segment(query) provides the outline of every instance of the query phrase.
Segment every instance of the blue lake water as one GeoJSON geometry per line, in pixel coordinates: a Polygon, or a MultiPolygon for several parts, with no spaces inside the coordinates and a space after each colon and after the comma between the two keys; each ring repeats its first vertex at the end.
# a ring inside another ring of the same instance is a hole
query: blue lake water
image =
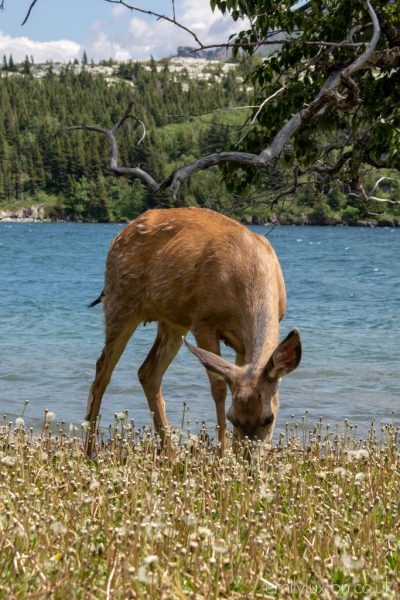
{"type": "MultiPolygon", "coordinates": [[[[372,421],[391,421],[393,409],[398,420],[400,405],[400,230],[382,229],[311,227],[254,227],[255,232],[267,234],[280,259],[287,286],[287,315],[281,326],[281,338],[294,326],[300,328],[303,345],[303,359],[298,370],[283,380],[280,393],[281,405],[276,432],[280,430],[293,414],[298,421],[307,409],[312,422],[322,416],[325,422],[333,425],[348,418],[363,435],[372,421]]],[[[79,424],[84,417],[88,387],[94,375],[94,365],[103,345],[103,324],[101,307],[87,309],[87,303],[97,297],[102,288],[105,258],[110,241],[123,226],[106,224],[0,223],[0,412],[11,419],[19,415],[26,399],[30,401],[26,415],[29,425],[39,427],[45,407],[56,413],[56,419],[79,424]]],[[[150,423],[149,411],[136,374],[155,337],[155,324],[137,330],[114,373],[112,381],[104,397],[101,411],[103,424],[111,423],[114,413],[128,408],[138,427],[150,423]]],[[[186,349],[182,348],[164,378],[163,389],[171,424],[180,425],[183,402],[189,404],[192,423],[205,420],[212,430],[215,423],[215,413],[204,369],[186,349]]]]}

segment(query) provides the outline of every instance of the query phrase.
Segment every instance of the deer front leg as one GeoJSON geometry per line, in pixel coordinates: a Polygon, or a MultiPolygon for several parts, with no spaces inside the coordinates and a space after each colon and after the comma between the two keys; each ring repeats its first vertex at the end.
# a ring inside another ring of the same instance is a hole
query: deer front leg
{"type": "MultiPolygon", "coordinates": [[[[211,393],[215,403],[218,429],[219,454],[222,456],[227,446],[226,429],[225,403],[227,392],[227,383],[213,373],[207,371],[211,389],[211,393]]],[[[218,335],[211,329],[202,328],[193,331],[198,347],[219,355],[220,353],[220,345],[218,335]]]]}
{"type": "Polygon", "coordinates": [[[86,418],[90,425],[86,441],[86,453],[89,457],[93,457],[94,449],[97,420],[103,395],[110,380],[114,369],[130,338],[137,325],[137,322],[132,322],[113,320],[106,315],[106,341],[101,355],[97,361],[95,378],[89,390],[86,418]]]}
{"type": "Polygon", "coordinates": [[[186,333],[184,330],[170,326],[163,322],[159,322],[157,336],[155,341],[146,359],[139,369],[138,376],[149,404],[149,408],[152,413],[155,427],[163,443],[165,435],[165,428],[169,426],[165,411],[165,403],[162,395],[161,388],[162,379],[165,372],[177,353],[182,343],[182,336],[186,333]]]}

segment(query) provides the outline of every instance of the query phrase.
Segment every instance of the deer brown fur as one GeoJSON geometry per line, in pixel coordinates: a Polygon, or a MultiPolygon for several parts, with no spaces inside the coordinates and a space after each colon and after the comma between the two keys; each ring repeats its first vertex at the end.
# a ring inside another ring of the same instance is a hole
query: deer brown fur
{"type": "Polygon", "coordinates": [[[198,348],[186,342],[189,349],[206,367],[216,408],[221,448],[225,447],[226,420],[225,403],[228,385],[232,394],[232,404],[227,415],[238,433],[253,439],[271,441],[278,408],[278,389],[280,377],[296,368],[300,362],[301,348],[299,335],[296,329],[279,345],[278,337],[279,321],[284,317],[286,298],[284,281],[276,254],[266,239],[227,217],[205,209],[191,208],[149,210],[132,222],[116,236],[111,245],[107,258],[104,289],[101,298],[105,316],[105,345],[96,366],[96,376],[89,393],[86,419],[94,423],[98,415],[102,398],[113,371],[130,337],[141,322],[158,321],[157,337],[146,359],[139,370],[139,378],[150,407],[156,428],[161,437],[168,424],[161,388],[163,375],[180,348],[184,336],[191,330],[195,338],[198,348]],[[236,365],[220,357],[220,339],[226,342],[236,351],[236,365]]]}

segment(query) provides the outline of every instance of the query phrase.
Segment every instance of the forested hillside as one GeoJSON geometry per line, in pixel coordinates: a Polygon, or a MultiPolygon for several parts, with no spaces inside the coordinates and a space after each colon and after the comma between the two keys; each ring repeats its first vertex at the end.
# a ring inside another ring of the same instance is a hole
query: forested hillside
{"type": "MultiPolygon", "coordinates": [[[[141,63],[103,63],[101,68],[91,65],[34,65],[27,60],[20,66],[4,58],[0,78],[0,211],[38,203],[45,204],[46,215],[52,218],[92,221],[122,221],[131,219],[147,208],[174,205],[169,193],[154,195],[137,180],[129,181],[108,174],[109,148],[105,137],[93,132],[68,131],[69,126],[84,123],[109,127],[119,119],[133,95],[135,99],[135,115],[146,124],[146,138],[138,145],[143,130],[135,120],[127,120],[118,135],[121,166],[141,165],[159,181],[178,166],[206,154],[234,143],[240,135],[240,128],[250,110],[228,110],[233,107],[252,104],[252,87],[246,79],[246,64],[231,65],[209,61],[191,61],[192,70],[186,70],[183,58],[179,66],[172,61],[141,63]]],[[[283,205],[269,203],[285,186],[285,172],[277,165],[268,171],[256,188],[249,189],[241,198],[226,189],[218,168],[209,169],[194,176],[183,185],[175,205],[196,205],[208,207],[238,216],[257,215],[291,221],[322,222],[339,218],[350,223],[369,218],[382,218],[391,207],[385,203],[372,208],[377,215],[370,215],[371,209],[362,205],[340,188],[322,190],[318,199],[304,181],[294,197],[285,198],[283,205]]],[[[388,181],[387,194],[399,191],[399,183],[388,181]]],[[[375,176],[371,173],[371,186],[375,176]]]]}
{"type": "MultiPolygon", "coordinates": [[[[48,214],[62,218],[93,220],[122,220],[131,218],[148,207],[159,205],[169,206],[172,201],[169,195],[155,197],[138,182],[125,181],[108,175],[109,151],[107,139],[97,134],[79,131],[69,132],[68,126],[83,123],[97,123],[109,127],[122,114],[133,94],[136,102],[135,115],[146,124],[147,134],[143,142],[137,143],[142,134],[141,128],[132,120],[126,123],[119,135],[119,148],[121,164],[132,166],[139,163],[159,178],[176,164],[192,159],[197,155],[219,148],[226,144],[245,116],[245,111],[224,111],[192,119],[182,117],[232,105],[246,105],[248,100],[237,69],[229,70],[211,62],[207,73],[196,79],[185,71],[170,72],[167,62],[143,66],[138,63],[121,64],[114,69],[114,76],[110,78],[89,67],[77,70],[76,65],[63,66],[57,75],[50,65],[40,79],[31,72],[23,74],[3,69],[0,82],[0,209],[35,202],[44,202],[48,207],[48,214]]],[[[180,202],[228,208],[230,196],[219,181],[218,171],[201,174],[201,186],[195,177],[182,191],[180,202]]]]}

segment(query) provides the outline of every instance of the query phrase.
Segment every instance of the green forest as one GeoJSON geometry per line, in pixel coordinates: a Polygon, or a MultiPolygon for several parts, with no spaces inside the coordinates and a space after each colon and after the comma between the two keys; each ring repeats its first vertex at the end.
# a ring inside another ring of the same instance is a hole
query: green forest
{"type": "MultiPolygon", "coordinates": [[[[222,63],[208,62],[199,75],[184,69],[172,69],[170,60],[120,63],[104,61],[99,66],[77,63],[65,65],[34,65],[28,58],[18,66],[11,58],[4,57],[0,75],[0,211],[43,203],[47,218],[86,221],[128,221],[148,208],[193,205],[210,208],[241,218],[270,219],[285,222],[360,224],[372,220],[384,224],[394,219],[394,224],[400,224],[400,210],[384,204],[368,208],[338,186],[324,190],[316,197],[314,189],[304,181],[294,197],[289,196],[278,202],[276,197],[285,186],[285,169],[278,164],[269,170],[256,185],[238,195],[231,184],[229,191],[223,180],[223,171],[215,167],[194,176],[183,185],[176,202],[168,192],[155,195],[138,181],[115,177],[109,171],[109,150],[107,138],[97,133],[82,131],[69,131],[68,127],[85,123],[109,127],[119,119],[131,98],[135,100],[135,116],[146,124],[146,135],[141,144],[142,128],[135,119],[128,120],[118,133],[120,164],[126,166],[140,165],[160,181],[175,168],[205,154],[234,145],[249,114],[254,90],[246,79],[251,67],[245,60],[228,69],[222,63]]],[[[383,193],[392,194],[400,189],[398,182],[389,181],[383,193]]],[[[371,186],[375,176],[370,173],[371,186]]]]}

